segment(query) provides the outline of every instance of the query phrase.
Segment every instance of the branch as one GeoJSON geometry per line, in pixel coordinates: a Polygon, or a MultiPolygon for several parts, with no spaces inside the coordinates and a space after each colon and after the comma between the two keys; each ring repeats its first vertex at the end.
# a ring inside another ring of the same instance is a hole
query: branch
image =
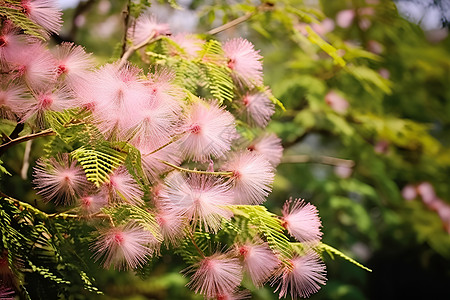
{"type": "Polygon", "coordinates": [[[26,141],[35,139],[35,138],[47,136],[56,135],[56,131],[55,133],[52,129],[48,129],[37,133],[31,134],[17,138],[7,142],[0,145],[0,156],[4,154],[6,150],[15,145],[26,141]]]}
{"type": "Polygon", "coordinates": [[[124,17],[124,33],[122,42],[122,46],[121,57],[123,57],[126,51],[127,38],[129,21],[130,13],[130,0],[128,0],[126,9],[127,10],[123,11],[124,17]]]}
{"type": "Polygon", "coordinates": [[[120,68],[119,69],[124,66],[129,57],[136,51],[160,39],[160,37],[155,37],[154,32],[149,38],[140,44],[130,47],[122,56],[118,66],[120,68]]]}
{"type": "Polygon", "coordinates": [[[283,158],[281,163],[316,163],[334,166],[343,166],[351,168],[355,166],[355,161],[338,158],[327,156],[320,156],[298,155],[290,155],[292,156],[287,156],[283,158]]]}
{"type": "Polygon", "coordinates": [[[193,170],[189,169],[180,167],[170,163],[166,161],[160,160],[162,163],[173,168],[182,172],[192,173],[208,175],[225,176],[233,176],[233,172],[229,171],[230,172],[222,172],[204,171],[193,170]]]}

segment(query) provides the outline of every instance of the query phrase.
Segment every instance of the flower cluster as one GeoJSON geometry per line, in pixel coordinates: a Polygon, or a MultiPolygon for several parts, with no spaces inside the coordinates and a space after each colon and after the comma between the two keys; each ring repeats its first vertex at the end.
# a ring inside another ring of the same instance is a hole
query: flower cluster
{"type": "MultiPolygon", "coordinates": [[[[133,165],[120,160],[114,162],[105,179],[94,181],[85,175],[85,169],[94,166],[83,164],[74,153],[90,145],[70,144],[71,152],[60,151],[57,155],[38,160],[33,173],[33,185],[44,200],[71,207],[87,219],[106,216],[112,226],[98,228],[98,236],[91,246],[94,259],[102,262],[104,268],[132,269],[142,267],[150,257],[158,254],[160,246],[176,247],[197,231],[215,233],[234,218],[232,207],[259,205],[264,202],[272,190],[276,166],[280,163],[283,149],[279,138],[274,133],[262,133],[276,109],[270,89],[263,86],[261,57],[250,42],[241,38],[228,40],[224,43],[222,56],[201,54],[205,41],[192,35],[180,34],[169,37],[170,29],[167,24],[159,24],[155,17],[145,14],[138,18],[128,32],[132,44],[139,47],[160,37],[170,40],[167,54],[175,59],[207,63],[226,71],[234,87],[234,103],[222,103],[207,94],[197,95],[180,81],[178,74],[167,66],[150,67],[146,70],[121,60],[94,69],[94,59],[80,46],[65,42],[50,50],[44,42],[25,34],[9,21],[3,22],[0,31],[0,63],[1,69],[0,102],[3,115],[37,129],[49,127],[49,114],[57,112],[78,111],[86,117],[73,121],[96,134],[111,151],[124,144],[139,151],[133,165]],[[148,219],[116,219],[104,212],[127,206],[147,213],[148,219]],[[244,129],[252,134],[240,135],[244,129]]],[[[321,239],[321,224],[316,207],[299,200],[286,202],[282,218],[273,221],[304,245],[305,251],[287,257],[275,250],[262,234],[252,240],[237,240],[224,251],[207,256],[199,250],[199,261],[186,271],[192,275],[188,287],[208,298],[235,299],[246,297],[248,293],[238,290],[245,275],[258,287],[269,281],[277,285],[281,296],[306,297],[315,292],[325,283],[325,266],[313,248],[321,239]]],[[[43,36],[59,31],[61,13],[54,9],[53,1],[22,0],[15,8],[43,27],[43,36]]],[[[197,86],[204,87],[208,83],[199,81],[197,86]]]]}

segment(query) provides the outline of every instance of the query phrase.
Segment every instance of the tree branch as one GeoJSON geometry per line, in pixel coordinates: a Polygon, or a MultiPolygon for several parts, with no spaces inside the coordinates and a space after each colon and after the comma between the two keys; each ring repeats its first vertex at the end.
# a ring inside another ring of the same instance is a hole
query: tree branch
{"type": "Polygon", "coordinates": [[[45,130],[37,133],[31,134],[14,139],[0,145],[0,156],[4,154],[6,150],[15,145],[30,140],[32,140],[39,137],[47,136],[56,135],[56,131],[55,133],[52,129],[47,129],[45,130]]]}
{"type": "Polygon", "coordinates": [[[123,57],[126,51],[126,47],[128,35],[129,20],[130,14],[130,0],[128,0],[126,10],[123,11],[124,17],[124,33],[122,42],[122,46],[121,57],[123,57]]]}
{"type": "Polygon", "coordinates": [[[290,155],[292,156],[287,156],[283,158],[281,163],[316,163],[334,166],[343,166],[351,168],[355,166],[355,161],[338,158],[327,156],[320,156],[298,155],[290,155]]]}
{"type": "Polygon", "coordinates": [[[153,34],[146,40],[140,44],[131,47],[127,50],[126,51],[121,58],[120,62],[119,63],[119,69],[124,66],[126,62],[133,53],[138,50],[160,39],[160,37],[155,37],[155,35],[153,34]]]}
{"type": "Polygon", "coordinates": [[[238,25],[246,21],[252,17],[257,13],[255,12],[247,12],[246,14],[240,17],[222,25],[218,27],[212,29],[207,32],[207,34],[212,35],[214,35],[238,25]]]}

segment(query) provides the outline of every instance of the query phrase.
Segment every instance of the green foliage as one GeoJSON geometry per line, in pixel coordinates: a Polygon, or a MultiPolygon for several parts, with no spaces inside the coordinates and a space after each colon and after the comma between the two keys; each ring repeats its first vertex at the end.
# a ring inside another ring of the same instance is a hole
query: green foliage
{"type": "Polygon", "coordinates": [[[334,255],[336,255],[361,268],[369,272],[372,272],[372,270],[359,263],[350,257],[346,255],[340,251],[324,243],[320,243],[318,247],[317,246],[316,250],[322,253],[325,252],[333,259],[334,259],[334,255]]]}
{"type": "Polygon", "coordinates": [[[17,26],[23,30],[27,34],[31,35],[40,39],[45,40],[43,36],[43,32],[44,32],[43,28],[26,17],[24,13],[18,9],[13,8],[4,6],[8,4],[17,5],[21,4],[16,1],[12,1],[8,0],[3,3],[0,3],[0,16],[8,19],[14,23],[17,26]]]}

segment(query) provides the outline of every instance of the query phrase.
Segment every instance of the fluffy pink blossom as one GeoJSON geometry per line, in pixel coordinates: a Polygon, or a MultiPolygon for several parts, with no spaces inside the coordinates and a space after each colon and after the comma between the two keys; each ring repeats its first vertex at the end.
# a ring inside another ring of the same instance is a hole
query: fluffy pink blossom
{"type": "Polygon", "coordinates": [[[290,266],[284,265],[279,271],[279,278],[273,281],[272,285],[279,281],[276,291],[280,290],[279,298],[286,297],[289,293],[293,299],[302,298],[306,298],[315,293],[321,288],[321,285],[326,285],[326,269],[324,264],[317,253],[311,250],[310,250],[303,256],[292,258],[290,266]]]}
{"type": "Polygon", "coordinates": [[[104,188],[108,191],[112,201],[127,202],[134,204],[142,204],[143,202],[142,198],[144,194],[141,188],[129,173],[125,166],[124,168],[123,166],[116,169],[113,173],[109,175],[109,182],[105,184],[104,188]]]}
{"type": "Polygon", "coordinates": [[[336,16],[336,21],[337,25],[343,28],[348,28],[352,23],[354,19],[355,15],[355,11],[352,9],[346,9],[348,10],[343,10],[339,12],[338,13],[336,16]]]}
{"type": "Polygon", "coordinates": [[[198,52],[202,49],[202,45],[205,44],[203,40],[194,36],[193,34],[180,33],[175,35],[171,36],[171,39],[175,42],[182,48],[183,52],[180,53],[180,52],[177,48],[173,47],[172,51],[172,55],[177,55],[177,54],[183,57],[189,58],[191,59],[196,57],[198,52]]]}
{"type": "Polygon", "coordinates": [[[233,172],[232,180],[235,202],[235,204],[259,204],[265,201],[265,197],[269,195],[274,178],[274,170],[272,166],[264,156],[248,151],[243,151],[245,152],[234,153],[225,163],[220,170],[233,172]]]}
{"type": "Polygon", "coordinates": [[[379,140],[374,146],[374,151],[377,153],[382,154],[386,154],[388,152],[389,148],[389,142],[385,140],[379,140]]]}
{"type": "Polygon", "coordinates": [[[191,277],[191,279],[188,285],[195,293],[202,293],[207,299],[218,297],[232,293],[239,286],[242,279],[242,268],[237,258],[230,258],[225,254],[217,253],[211,256],[203,258],[200,262],[195,265],[196,271],[191,277]]]}
{"type": "Polygon", "coordinates": [[[422,200],[425,204],[429,204],[435,200],[437,198],[433,187],[429,182],[421,182],[417,187],[417,193],[421,196],[422,200]]]}
{"type": "Polygon", "coordinates": [[[266,133],[261,136],[252,142],[247,148],[249,150],[255,153],[259,154],[263,156],[275,167],[280,163],[283,153],[283,148],[281,144],[281,139],[276,136],[275,134],[271,133],[266,133]]]}
{"type": "Polygon", "coordinates": [[[273,102],[269,98],[268,93],[271,92],[267,90],[263,92],[247,93],[241,100],[243,104],[245,112],[249,122],[254,124],[260,127],[265,127],[269,122],[271,117],[275,111],[275,106],[273,102]]]}
{"type": "Polygon", "coordinates": [[[228,59],[228,66],[232,71],[233,78],[239,83],[249,87],[260,86],[263,84],[262,71],[262,56],[254,49],[254,45],[247,40],[240,38],[235,38],[224,43],[223,48],[225,55],[228,59]]]}
{"type": "Polygon", "coordinates": [[[267,243],[261,244],[256,244],[246,243],[246,244],[237,246],[238,253],[242,256],[244,269],[249,275],[254,285],[258,287],[263,285],[269,278],[280,263],[280,262],[273,252],[268,246],[267,243]]]}
{"type": "Polygon", "coordinates": [[[79,200],[80,205],[83,211],[84,212],[88,214],[93,214],[99,212],[100,212],[101,208],[102,208],[108,205],[108,196],[103,193],[97,193],[99,194],[88,195],[82,196],[79,200]]]}
{"type": "Polygon", "coordinates": [[[69,204],[84,191],[88,188],[88,182],[82,168],[76,165],[76,160],[71,161],[68,154],[65,154],[57,158],[51,158],[47,160],[38,160],[33,173],[34,178],[33,183],[39,191],[36,193],[42,195],[47,200],[55,201],[55,203],[69,204]]]}
{"type": "Polygon", "coordinates": [[[316,207],[310,203],[306,203],[300,199],[295,199],[292,204],[292,200],[287,201],[283,207],[282,214],[283,214],[282,221],[282,225],[287,229],[289,233],[299,241],[303,243],[316,242],[320,241],[322,234],[320,230],[322,224],[316,207]]]}
{"type": "Polygon", "coordinates": [[[128,33],[132,40],[134,45],[138,45],[152,38],[162,35],[166,35],[170,34],[169,24],[163,23],[158,23],[155,17],[148,13],[144,13],[138,17],[134,26],[130,27],[128,33]]]}
{"type": "Polygon", "coordinates": [[[313,23],[311,24],[311,28],[318,34],[322,36],[334,30],[335,26],[334,21],[328,18],[326,18],[320,23],[313,23]]]}
{"type": "Polygon", "coordinates": [[[163,237],[166,242],[167,247],[169,247],[169,242],[174,245],[178,245],[182,238],[184,234],[183,229],[185,225],[182,219],[174,210],[169,208],[166,208],[159,211],[155,217],[156,220],[160,228],[163,237]]]}
{"type": "Polygon", "coordinates": [[[217,300],[237,300],[250,299],[251,297],[251,293],[248,291],[245,290],[243,291],[227,292],[223,293],[219,293],[215,298],[217,300]]]}
{"type": "Polygon", "coordinates": [[[11,22],[2,20],[3,26],[0,32],[0,66],[6,65],[17,55],[25,45],[25,42],[22,35],[19,34],[19,29],[12,24],[11,22]]]}
{"type": "Polygon", "coordinates": [[[203,162],[213,157],[223,157],[226,152],[230,150],[231,144],[236,137],[235,120],[231,113],[220,107],[215,102],[205,103],[200,101],[193,104],[189,109],[185,118],[185,122],[183,128],[184,135],[180,140],[180,147],[185,156],[194,160],[203,162]]]}
{"type": "Polygon", "coordinates": [[[346,165],[340,164],[334,167],[334,173],[339,177],[344,179],[348,178],[352,175],[353,171],[353,168],[346,165]]]}
{"type": "Polygon", "coordinates": [[[53,33],[58,33],[62,25],[62,13],[58,6],[56,1],[52,0],[22,0],[21,2],[23,9],[24,13],[33,21],[44,28],[47,31],[53,33]]]}
{"type": "Polygon", "coordinates": [[[180,173],[176,172],[168,175],[165,181],[166,186],[160,194],[167,207],[171,208],[180,215],[186,217],[189,221],[191,220],[195,223],[199,222],[206,230],[213,231],[217,231],[220,227],[223,218],[230,219],[233,213],[222,206],[232,205],[233,198],[229,184],[212,176],[196,174],[192,174],[185,176],[180,173]]]}
{"type": "Polygon", "coordinates": [[[0,86],[0,107],[2,106],[11,107],[11,105],[17,105],[26,101],[29,96],[30,96],[25,86],[24,85],[16,84],[9,84],[4,87],[0,86]]]}
{"type": "Polygon", "coordinates": [[[153,151],[145,149],[146,150],[142,150],[138,148],[141,152],[141,160],[143,169],[151,181],[157,181],[160,175],[172,169],[161,161],[165,161],[175,165],[179,165],[182,161],[181,154],[176,144],[173,143],[153,153],[153,151]]]}
{"type": "Polygon", "coordinates": [[[154,243],[154,236],[148,231],[141,226],[133,223],[128,223],[127,225],[119,227],[112,228],[102,233],[97,240],[91,247],[91,251],[95,252],[93,256],[95,260],[102,260],[105,268],[112,266],[119,269],[133,269],[142,266],[153,252],[153,249],[149,246],[154,243]]]}
{"type": "Polygon", "coordinates": [[[410,184],[408,184],[403,188],[401,192],[402,196],[405,200],[410,201],[416,198],[417,196],[417,191],[416,187],[410,184]]]}
{"type": "Polygon", "coordinates": [[[384,50],[384,46],[378,42],[374,40],[369,40],[371,41],[368,41],[367,47],[370,52],[377,54],[381,54],[384,50]]]}
{"type": "Polygon", "coordinates": [[[348,108],[349,104],[346,99],[345,99],[339,95],[339,94],[334,91],[330,91],[325,97],[325,101],[332,109],[338,113],[342,114],[346,112],[348,108]]]}
{"type": "Polygon", "coordinates": [[[57,76],[62,77],[68,85],[72,87],[76,87],[80,85],[80,81],[86,81],[90,74],[90,69],[94,66],[94,62],[92,58],[90,53],[86,53],[82,47],[69,43],[65,42],[58,46],[55,51],[56,65],[56,72],[57,76]]]}

